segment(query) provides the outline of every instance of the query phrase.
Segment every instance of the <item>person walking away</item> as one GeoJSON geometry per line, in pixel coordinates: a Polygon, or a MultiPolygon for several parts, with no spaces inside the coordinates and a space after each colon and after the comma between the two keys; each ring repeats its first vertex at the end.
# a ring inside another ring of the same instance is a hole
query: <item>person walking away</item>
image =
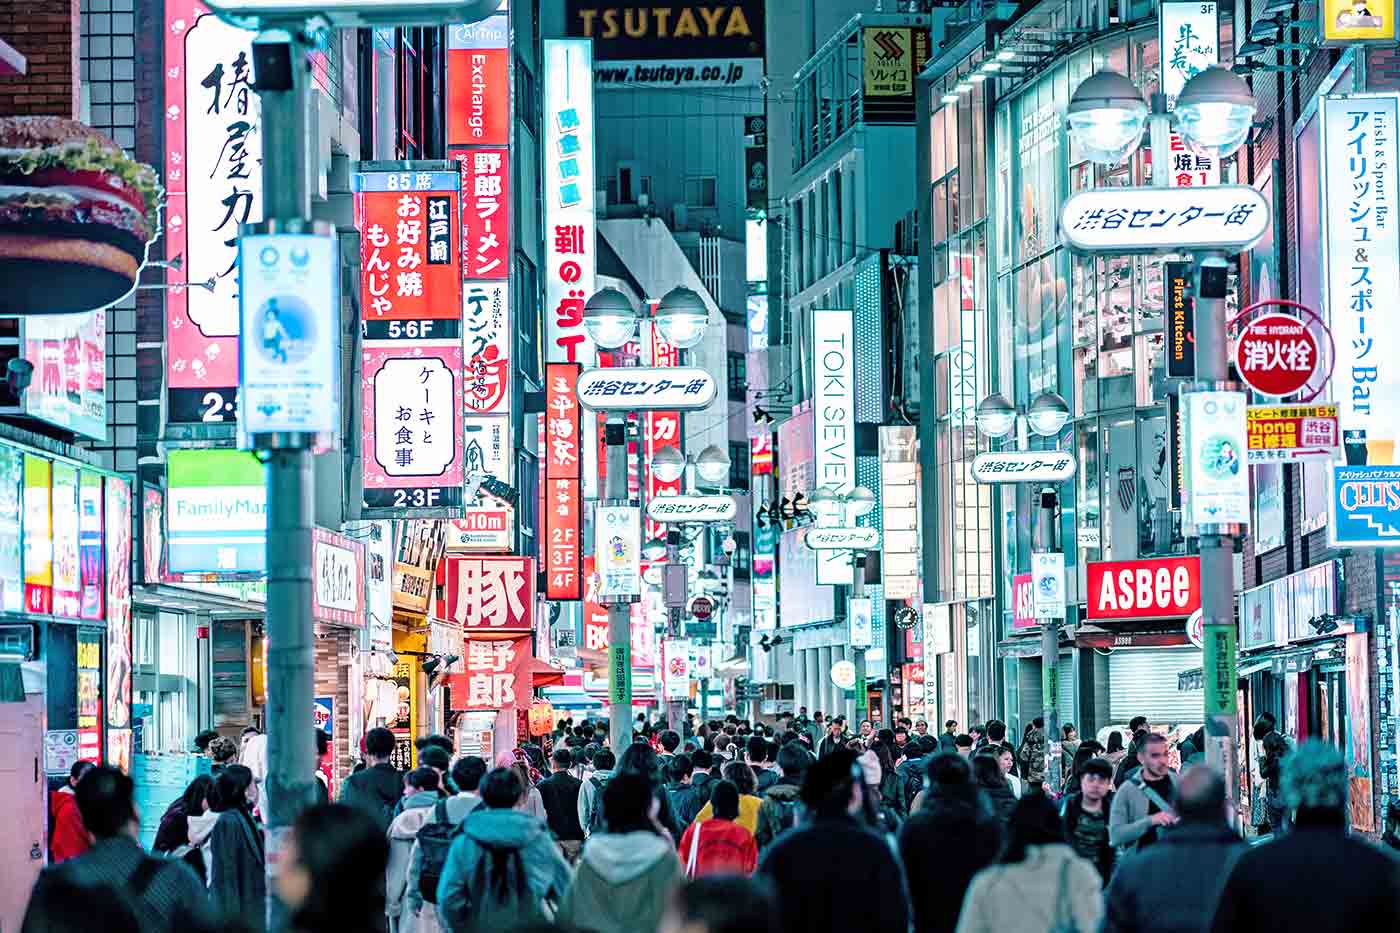
{"type": "Polygon", "coordinates": [[[1028,727],[1025,733],[1018,757],[1025,780],[1026,790],[1042,790],[1045,773],[1046,740],[1043,717],[1036,717],[1028,727]]]}
{"type": "Polygon", "coordinates": [[[544,803],[549,828],[558,842],[565,857],[571,865],[576,861],[585,837],[578,815],[582,782],[569,773],[574,760],[570,750],[561,746],[555,749],[551,756],[551,775],[536,786],[544,803]]]}
{"type": "Polygon", "coordinates": [[[264,930],[265,919],[266,877],[263,835],[253,816],[256,799],[256,787],[251,769],[243,765],[229,765],[215,781],[212,808],[218,814],[208,838],[209,897],[215,911],[225,917],[245,917],[250,927],[258,931],[264,930]]]}
{"type": "Polygon", "coordinates": [[[881,790],[881,786],[884,774],[878,753],[872,748],[858,754],[857,760],[861,770],[864,784],[863,805],[862,810],[866,823],[878,832],[888,834],[892,839],[903,819],[894,802],[885,798],[881,790]]]}
{"type": "Polygon", "coordinates": [[[384,877],[385,904],[389,933],[413,930],[413,914],[405,903],[405,895],[413,847],[420,829],[433,815],[433,810],[441,802],[445,808],[445,799],[440,795],[439,773],[431,767],[419,767],[405,775],[402,811],[393,820],[387,832],[389,843],[389,857],[384,877]]]}
{"type": "Polygon", "coordinates": [[[779,750],[778,759],[781,775],[777,782],[768,789],[761,802],[755,839],[760,849],[765,850],[785,831],[798,824],[801,806],[801,790],[805,773],[814,759],[812,755],[797,741],[785,745],[779,750]]]}
{"type": "Polygon", "coordinates": [[[1390,853],[1347,833],[1349,802],[1348,770],[1342,755],[1331,746],[1315,738],[1301,744],[1285,758],[1281,785],[1285,805],[1292,810],[1292,830],[1240,854],[1227,878],[1209,929],[1216,933],[1295,933],[1400,930],[1400,870],[1390,853]]]}
{"type": "Polygon", "coordinates": [[[1061,807],[1063,826],[1066,839],[1077,854],[1095,866],[1105,886],[1113,873],[1116,851],[1109,841],[1109,817],[1112,805],[1112,767],[1104,758],[1094,758],[1082,766],[1080,790],[1066,797],[1061,807]]]}
{"type": "Polygon", "coordinates": [[[516,807],[526,790],[516,768],[497,768],[487,773],[480,785],[482,804],[473,810],[451,847],[437,892],[437,909],[440,926],[451,933],[484,933],[548,918],[550,906],[562,898],[570,883],[570,870],[543,821],[516,807]]]}
{"type": "Polygon", "coordinates": [[[543,822],[547,822],[547,816],[542,797],[531,775],[531,767],[522,754],[516,754],[521,750],[517,749],[512,752],[503,752],[496,756],[496,768],[513,768],[519,776],[524,791],[516,806],[517,810],[531,815],[543,822]]]}
{"type": "MultiPolygon", "coordinates": [[[[908,816],[908,795],[906,795],[903,782],[898,773],[895,762],[895,749],[891,735],[889,743],[880,737],[872,744],[869,751],[875,755],[880,769],[878,788],[882,805],[888,808],[901,821],[908,816]]],[[[883,735],[889,730],[882,730],[883,735]]]]}
{"type": "Polygon", "coordinates": [[[749,738],[746,744],[747,758],[749,766],[753,769],[756,779],[756,792],[760,795],[777,781],[779,773],[771,767],[773,752],[773,746],[766,738],[756,735],[749,738]]]}
{"type": "Polygon", "coordinates": [[[1260,834],[1287,831],[1287,809],[1282,801],[1281,780],[1283,762],[1290,750],[1288,740],[1276,731],[1276,721],[1272,714],[1265,712],[1259,716],[1253,726],[1253,734],[1261,750],[1258,759],[1259,773],[1264,782],[1262,797],[1263,806],[1255,808],[1255,824],[1260,834]]]}
{"type": "Polygon", "coordinates": [[[728,875],[701,877],[678,887],[663,916],[658,933],[775,933],[777,926],[776,904],[768,886],[749,878],[728,875]]]}
{"type": "Polygon", "coordinates": [[[339,798],[342,802],[363,810],[380,824],[381,832],[386,832],[402,794],[402,778],[400,772],[389,763],[395,747],[395,737],[388,728],[378,727],[368,731],[364,740],[366,758],[368,765],[365,769],[346,778],[342,786],[339,798]]]}
{"type": "Polygon", "coordinates": [[[671,834],[674,842],[678,840],[685,827],[678,823],[672,810],[668,796],[665,791],[665,778],[656,754],[649,744],[643,741],[638,741],[629,746],[618,761],[616,774],[638,774],[646,778],[659,805],[659,818],[661,823],[671,834]]]}
{"type": "Polygon", "coordinates": [[[1008,825],[1017,803],[1017,799],[1006,779],[1000,763],[998,754],[983,752],[972,757],[971,761],[973,774],[976,783],[986,797],[994,814],[1005,829],[1008,825]]]}
{"type": "Polygon", "coordinates": [[[915,933],[954,933],[967,888],[975,874],[993,862],[1001,851],[1003,836],[1002,827],[990,811],[974,781],[968,761],[953,753],[940,753],[930,757],[924,806],[908,818],[899,833],[899,849],[911,899],[915,933]]]}
{"type": "Polygon", "coordinates": [[[218,815],[207,816],[209,798],[212,793],[214,781],[210,775],[202,774],[192,780],[182,795],[168,807],[160,822],[152,848],[154,852],[174,855],[188,862],[202,881],[207,878],[204,859],[200,847],[205,841],[218,815]],[[193,837],[198,833],[198,841],[193,837]]]}
{"type": "Polygon", "coordinates": [[[668,770],[669,782],[666,788],[671,808],[679,825],[688,826],[695,818],[707,801],[703,800],[693,782],[694,769],[691,757],[685,754],[678,754],[672,758],[668,770]]]}
{"type": "Polygon", "coordinates": [[[1144,736],[1139,744],[1140,766],[1131,779],[1123,783],[1116,793],[1111,807],[1109,830],[1111,844],[1120,851],[1138,851],[1156,843],[1160,828],[1175,824],[1178,819],[1169,802],[1175,795],[1176,778],[1167,765],[1167,741],[1163,735],[1151,733],[1144,736]]]}
{"type": "Polygon", "coordinates": [[[764,854],[758,871],[774,885],[779,906],[780,928],[783,933],[849,933],[854,930],[902,931],[908,928],[909,908],[900,866],[889,843],[856,820],[863,807],[864,783],[854,753],[843,748],[819,760],[806,771],[801,798],[810,818],[794,830],[783,834],[764,854]]]}
{"type": "Polygon", "coordinates": [[[562,927],[591,933],[630,933],[655,929],[675,888],[683,879],[682,867],[668,829],[660,821],[660,803],[647,776],[635,771],[624,771],[614,776],[602,793],[607,830],[590,835],[584,847],[573,882],[561,903],[556,920],[562,927]]]}
{"type": "Polygon", "coordinates": [[[1227,823],[1228,809],[1224,779],[1206,765],[1195,765],[1183,771],[1172,803],[1181,820],[1158,844],[1123,859],[1106,890],[1106,913],[1102,933],[1194,933],[1207,929],[1221,888],[1234,863],[1247,847],[1227,823]]]}
{"type": "Polygon", "coordinates": [[[757,865],[757,847],[753,834],[738,823],[740,796],[738,789],[732,782],[725,780],[718,784],[710,802],[715,816],[703,822],[698,820],[690,824],[681,838],[679,851],[685,865],[686,877],[693,878],[711,874],[729,874],[752,875],[757,865]]]}
{"type": "Polygon", "coordinates": [[[237,763],[238,755],[238,744],[231,738],[224,736],[218,736],[210,741],[209,752],[212,762],[211,775],[216,778],[230,765],[237,763]]]}
{"type": "Polygon", "coordinates": [[[92,846],[81,855],[43,869],[36,882],[23,924],[23,930],[44,933],[52,929],[47,921],[51,906],[65,893],[76,889],[86,894],[79,903],[85,909],[92,912],[98,889],[120,890],[134,911],[143,933],[184,933],[192,929],[203,929],[210,921],[208,899],[203,885],[188,866],[179,861],[146,856],[138,842],[140,821],[134,801],[135,786],[131,778],[115,767],[97,766],[85,773],[73,793],[83,825],[92,838],[92,846]]]}
{"type": "Polygon", "coordinates": [[[281,858],[274,886],[289,912],[291,933],[377,933],[381,929],[378,919],[384,914],[385,904],[381,884],[389,857],[389,844],[373,818],[361,810],[341,804],[322,804],[306,810],[297,818],[281,858]]]}
{"type": "Polygon", "coordinates": [[[924,770],[925,758],[937,748],[936,741],[912,737],[903,749],[904,759],[896,766],[896,772],[902,782],[906,799],[906,812],[912,815],[915,809],[914,800],[923,789],[925,777],[924,770]]]}
{"type": "MultiPolygon", "coordinates": [[[[756,835],[758,824],[758,814],[762,801],[756,791],[756,780],[753,770],[742,762],[730,762],[723,767],[723,779],[733,783],[740,793],[738,823],[750,832],[756,835]]],[[[702,822],[714,818],[713,798],[695,816],[695,822],[702,822]]]]}
{"type": "Polygon", "coordinates": [[[1147,718],[1142,716],[1135,716],[1130,721],[1129,730],[1130,736],[1126,753],[1118,763],[1114,781],[1115,785],[1115,791],[1121,789],[1123,783],[1131,777],[1140,766],[1140,754],[1142,742],[1149,733],[1147,727],[1147,718]]]}
{"type": "Polygon", "coordinates": [[[955,933],[1097,933],[1103,912],[1100,876],[1091,863],[1079,857],[1065,841],[1058,810],[1048,796],[1032,792],[1018,801],[1011,817],[1006,848],[999,862],[977,873],[967,891],[955,933]]]}
{"type": "Polygon", "coordinates": [[[715,758],[712,752],[700,747],[691,755],[691,759],[693,767],[691,785],[696,789],[696,794],[701,806],[709,800],[714,786],[718,780],[710,773],[715,764],[715,758]]]}
{"type": "Polygon", "coordinates": [[[480,783],[487,771],[485,760],[477,756],[464,756],[454,763],[451,770],[453,785],[459,790],[452,797],[439,801],[434,807],[432,815],[419,829],[412,848],[404,897],[405,909],[415,917],[418,933],[436,933],[438,926],[436,908],[437,892],[451,847],[461,823],[481,802],[479,791],[480,783]]]}
{"type": "Polygon", "coordinates": [[[585,833],[585,838],[595,832],[601,831],[604,825],[604,811],[602,805],[602,793],[613,776],[616,760],[612,751],[605,747],[596,752],[594,760],[595,769],[593,774],[581,784],[579,802],[579,819],[585,833]]]}
{"type": "Polygon", "coordinates": [[[69,777],[62,787],[50,794],[50,819],[51,835],[50,842],[51,864],[56,864],[78,856],[90,848],[91,842],[77,806],[75,791],[77,785],[84,775],[94,767],[90,761],[78,761],[70,768],[69,777]]]}

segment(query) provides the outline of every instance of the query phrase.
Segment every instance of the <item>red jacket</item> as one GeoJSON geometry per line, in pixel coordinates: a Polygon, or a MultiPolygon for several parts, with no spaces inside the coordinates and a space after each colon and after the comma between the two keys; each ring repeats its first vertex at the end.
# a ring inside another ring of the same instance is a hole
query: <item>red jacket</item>
{"type": "Polygon", "coordinates": [[[686,829],[679,843],[679,857],[689,871],[692,846],[695,842],[695,834],[699,834],[694,869],[690,877],[698,877],[710,874],[732,874],[753,875],[757,864],[757,846],[753,835],[749,830],[735,822],[717,818],[713,818],[702,822],[694,822],[686,829]]]}
{"type": "Polygon", "coordinates": [[[52,861],[56,864],[80,855],[91,847],[91,841],[85,828],[72,789],[66,787],[51,793],[50,802],[51,847],[52,861]]]}

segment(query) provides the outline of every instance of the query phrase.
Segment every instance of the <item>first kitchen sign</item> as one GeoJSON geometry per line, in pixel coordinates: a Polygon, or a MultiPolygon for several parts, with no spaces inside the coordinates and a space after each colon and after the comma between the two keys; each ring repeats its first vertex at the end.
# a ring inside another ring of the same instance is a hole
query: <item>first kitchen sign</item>
{"type": "Polygon", "coordinates": [[[1193,556],[1126,561],[1088,562],[1087,567],[1087,621],[1109,621],[1186,618],[1201,606],[1200,559],[1193,556]]]}

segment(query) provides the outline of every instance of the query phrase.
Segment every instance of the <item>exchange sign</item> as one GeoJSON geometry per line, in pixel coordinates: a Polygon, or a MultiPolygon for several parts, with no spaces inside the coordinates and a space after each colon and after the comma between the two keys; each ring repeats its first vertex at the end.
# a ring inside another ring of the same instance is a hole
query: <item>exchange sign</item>
{"type": "Polygon", "coordinates": [[[1071,478],[1075,473],[1077,464],[1072,454],[1053,451],[1038,452],[1030,451],[988,452],[977,456],[973,462],[972,471],[974,480],[982,484],[1059,482],[1071,478]]]}
{"type": "Polygon", "coordinates": [[[1249,247],[1268,231],[1271,217],[1268,203],[1261,193],[1248,185],[1177,188],[1105,188],[1085,191],[1068,198],[1060,214],[1061,232],[1074,249],[1097,254],[1126,254],[1207,249],[1238,251],[1249,247]]]}
{"type": "Polygon", "coordinates": [[[827,528],[808,528],[805,539],[807,547],[815,551],[830,550],[857,550],[868,551],[878,549],[880,541],[880,532],[877,528],[860,526],[861,527],[827,528]]]}
{"type": "Polygon", "coordinates": [[[1243,381],[1260,394],[1277,397],[1291,395],[1302,390],[1313,378],[1319,362],[1319,348],[1317,339],[1302,319],[1286,314],[1273,313],[1256,317],[1244,326],[1237,340],[1234,353],[1236,365],[1243,381]]]}
{"type": "Polygon", "coordinates": [[[632,411],[658,409],[695,410],[707,408],[717,395],[717,382],[706,370],[692,367],[642,367],[585,369],[577,381],[577,395],[582,405],[590,410],[617,411],[632,411]]]}
{"type": "Polygon", "coordinates": [[[737,514],[737,505],[733,497],[726,495],[695,496],[687,495],[671,495],[650,499],[647,504],[647,515],[652,521],[673,523],[688,522],[731,522],[737,514]]]}
{"type": "Polygon", "coordinates": [[[1332,460],[1336,454],[1340,436],[1338,410],[1335,404],[1294,406],[1251,406],[1246,410],[1247,462],[1251,465],[1276,462],[1295,462],[1306,459],[1332,460]]]}

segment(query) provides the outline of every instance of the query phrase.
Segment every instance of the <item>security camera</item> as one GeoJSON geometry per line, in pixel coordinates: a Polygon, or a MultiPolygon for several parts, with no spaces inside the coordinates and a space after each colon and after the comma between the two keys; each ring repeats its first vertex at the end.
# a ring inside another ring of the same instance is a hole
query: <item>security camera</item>
{"type": "Polygon", "coordinates": [[[33,364],[21,357],[10,358],[6,365],[5,381],[12,393],[18,397],[31,385],[34,368],[33,364]]]}

